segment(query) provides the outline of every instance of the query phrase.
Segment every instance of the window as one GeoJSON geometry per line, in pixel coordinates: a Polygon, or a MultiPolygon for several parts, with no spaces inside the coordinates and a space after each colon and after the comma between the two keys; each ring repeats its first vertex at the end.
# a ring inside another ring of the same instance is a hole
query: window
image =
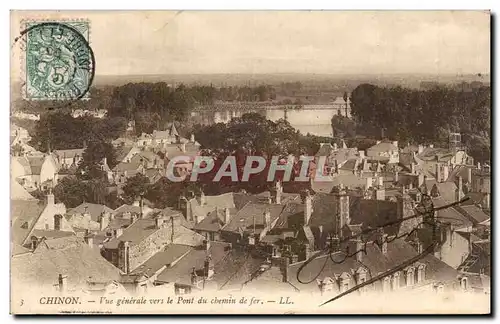
{"type": "Polygon", "coordinates": [[[416,283],[420,283],[425,280],[425,264],[424,266],[423,264],[419,266],[417,270],[416,283]]]}
{"type": "Polygon", "coordinates": [[[390,281],[390,277],[386,277],[383,279],[382,286],[382,290],[385,292],[390,291],[391,285],[390,281]]]}
{"type": "Polygon", "coordinates": [[[406,271],[406,285],[409,286],[413,286],[414,284],[414,278],[415,280],[414,274],[414,270],[415,269],[411,268],[406,271]]]}
{"type": "Polygon", "coordinates": [[[392,290],[396,290],[399,289],[400,283],[400,275],[399,273],[395,273],[392,278],[391,287],[392,290]]]}
{"type": "Polygon", "coordinates": [[[54,230],[61,230],[61,223],[62,215],[58,215],[60,214],[54,216],[54,230]]]}
{"type": "Polygon", "coordinates": [[[460,283],[460,287],[461,285],[462,290],[467,290],[468,288],[468,281],[466,277],[462,277],[464,278],[461,278],[460,283]]]}

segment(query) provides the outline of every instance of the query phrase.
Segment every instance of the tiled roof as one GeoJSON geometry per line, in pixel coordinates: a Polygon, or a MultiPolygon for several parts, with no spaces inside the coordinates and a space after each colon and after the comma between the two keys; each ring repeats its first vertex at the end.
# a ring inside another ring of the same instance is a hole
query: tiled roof
{"type": "Polygon", "coordinates": [[[118,280],[120,277],[119,270],[101,256],[98,249],[92,249],[81,240],[77,240],[74,244],[67,244],[63,246],[40,248],[34,253],[28,253],[15,256],[11,259],[11,273],[13,282],[27,284],[31,284],[52,286],[57,283],[58,278],[58,274],[68,275],[68,286],[73,287],[80,285],[85,285],[87,280],[103,281],[110,280],[118,280]]]}
{"type": "Polygon", "coordinates": [[[443,199],[449,203],[455,202],[456,200],[456,195],[457,185],[453,182],[439,182],[435,184],[435,185],[440,195],[443,199]]]}
{"type": "Polygon", "coordinates": [[[85,202],[76,207],[75,207],[71,209],[66,213],[69,215],[82,214],[86,212],[90,214],[92,220],[97,222],[99,220],[99,216],[103,213],[113,213],[112,209],[104,205],[99,204],[87,203],[85,202]]]}
{"type": "Polygon", "coordinates": [[[138,171],[141,166],[141,164],[140,163],[124,162],[119,162],[113,169],[113,171],[117,172],[134,171],[138,171]]]}
{"type": "Polygon", "coordinates": [[[108,242],[104,243],[104,247],[108,249],[114,249],[118,248],[119,242],[129,241],[131,245],[135,245],[140,243],[144,239],[158,230],[154,219],[147,218],[145,219],[139,219],[137,220],[123,231],[123,234],[117,238],[114,238],[108,242]]]}
{"type": "Polygon", "coordinates": [[[37,237],[40,238],[44,237],[48,239],[54,239],[66,237],[70,236],[74,236],[75,234],[76,233],[67,231],[51,230],[42,230],[34,229],[31,234],[32,235],[37,237]]]}

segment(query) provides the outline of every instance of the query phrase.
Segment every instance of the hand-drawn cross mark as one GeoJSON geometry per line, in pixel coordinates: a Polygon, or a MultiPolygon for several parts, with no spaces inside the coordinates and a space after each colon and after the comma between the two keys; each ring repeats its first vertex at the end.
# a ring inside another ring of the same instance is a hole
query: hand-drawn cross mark
{"type": "MultiPolygon", "coordinates": [[[[440,207],[434,207],[431,198],[425,194],[423,200],[422,206],[424,210],[423,212],[417,210],[416,214],[393,221],[389,222],[377,227],[366,229],[357,234],[342,239],[341,242],[346,242],[350,240],[355,239],[383,228],[402,223],[404,221],[423,216],[427,216],[423,221],[418,224],[410,231],[384,240],[389,243],[398,238],[409,236],[416,231],[418,227],[425,224],[430,225],[432,229],[432,243],[420,253],[416,256],[409,259],[393,268],[386,271],[366,281],[359,284],[320,304],[322,306],[341,298],[366,286],[374,283],[399,271],[423,258],[434,251],[435,248],[442,244],[441,238],[438,234],[438,224],[442,224],[440,221],[433,218],[434,212],[440,210],[450,208],[469,200],[468,197],[440,207]]],[[[338,264],[344,262],[347,258],[355,256],[358,253],[366,253],[366,241],[362,247],[352,253],[346,252],[332,251],[332,246],[322,251],[317,252],[303,263],[298,270],[296,277],[298,282],[304,284],[309,284],[318,278],[326,267],[328,258],[325,258],[325,262],[321,269],[313,279],[309,281],[304,281],[300,279],[300,274],[307,265],[320,256],[328,254],[331,261],[338,264]],[[334,256],[340,253],[346,253],[342,259],[334,260],[334,256]]]]}

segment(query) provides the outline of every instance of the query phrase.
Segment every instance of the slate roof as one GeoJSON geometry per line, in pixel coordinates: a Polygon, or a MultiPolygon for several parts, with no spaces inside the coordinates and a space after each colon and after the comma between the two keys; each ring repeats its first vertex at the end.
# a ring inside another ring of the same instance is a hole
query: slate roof
{"type": "Polygon", "coordinates": [[[83,148],[79,149],[75,149],[59,150],[54,150],[55,155],[61,158],[67,158],[65,159],[71,158],[75,158],[73,157],[78,156],[82,157],[83,153],[86,150],[83,148]]]}
{"type": "Polygon", "coordinates": [[[445,148],[439,148],[433,147],[435,148],[426,147],[421,153],[417,155],[418,158],[425,161],[433,161],[446,162],[452,159],[455,155],[452,150],[445,148]]]}
{"type": "Polygon", "coordinates": [[[91,215],[91,219],[96,222],[99,220],[99,216],[103,213],[113,213],[113,210],[105,205],[89,203],[85,202],[76,207],[73,208],[66,212],[69,215],[81,214],[85,213],[85,211],[91,215]]]}
{"type": "Polygon", "coordinates": [[[36,200],[33,196],[24,189],[24,187],[19,184],[16,180],[12,179],[11,178],[10,191],[10,196],[11,200],[36,200]]]}
{"type": "Polygon", "coordinates": [[[85,285],[87,280],[99,281],[116,280],[120,278],[120,271],[101,256],[98,249],[92,249],[79,238],[73,237],[71,238],[64,238],[63,244],[51,244],[56,240],[48,240],[41,244],[34,253],[28,253],[15,256],[11,259],[11,274],[13,282],[17,282],[20,284],[31,284],[52,286],[57,283],[58,278],[58,274],[68,275],[68,286],[73,287],[80,285],[85,285]]]}
{"type": "Polygon", "coordinates": [[[150,277],[153,275],[163,267],[165,266],[170,267],[174,265],[176,261],[177,261],[191,251],[193,247],[185,245],[173,244],[168,244],[164,250],[159,252],[155,254],[145,262],[134,270],[131,274],[134,275],[140,275],[144,274],[150,277]]]}
{"type": "Polygon", "coordinates": [[[42,201],[35,200],[11,200],[11,220],[12,224],[11,229],[11,238],[12,242],[22,246],[24,241],[42,212],[46,208],[42,201]]]}
{"type": "Polygon", "coordinates": [[[435,184],[435,185],[440,195],[443,199],[449,203],[451,203],[456,201],[456,195],[457,185],[453,182],[439,182],[435,184]]]}
{"type": "Polygon", "coordinates": [[[465,206],[456,206],[455,208],[461,213],[465,216],[473,223],[476,225],[489,219],[490,219],[490,217],[482,211],[482,209],[474,205],[467,205],[465,206]]]}
{"type": "MultiPolygon", "coordinates": [[[[224,225],[225,213],[225,209],[220,209],[220,208],[211,212],[200,222],[196,224],[193,228],[193,230],[196,230],[212,232],[217,232],[221,230],[224,225]]],[[[229,210],[231,218],[236,215],[237,211],[234,207],[229,210]]]]}
{"type": "Polygon", "coordinates": [[[391,143],[393,142],[382,142],[377,144],[376,144],[366,150],[369,151],[381,152],[398,151],[398,148],[391,143]]]}
{"type": "Polygon", "coordinates": [[[218,272],[218,264],[223,261],[226,256],[230,253],[229,248],[229,243],[211,241],[210,244],[210,248],[208,252],[201,248],[196,248],[192,249],[173,266],[167,268],[158,275],[157,280],[168,282],[191,285],[191,277],[192,269],[198,270],[203,269],[207,255],[210,255],[215,268],[214,271],[218,272]]]}
{"type": "Polygon", "coordinates": [[[223,229],[224,231],[235,232],[239,233],[240,229],[244,231],[249,231],[253,232],[254,224],[255,219],[255,233],[260,233],[264,228],[265,221],[264,214],[267,209],[270,213],[271,223],[275,221],[279,217],[281,213],[284,208],[284,205],[276,204],[271,204],[257,203],[249,202],[239,211],[223,229]]]}

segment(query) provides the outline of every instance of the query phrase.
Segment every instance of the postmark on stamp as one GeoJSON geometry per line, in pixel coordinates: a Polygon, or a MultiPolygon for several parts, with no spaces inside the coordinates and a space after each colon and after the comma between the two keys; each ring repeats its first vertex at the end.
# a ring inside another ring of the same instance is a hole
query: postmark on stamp
{"type": "Polygon", "coordinates": [[[30,21],[25,23],[25,28],[22,34],[25,42],[22,75],[24,82],[23,97],[27,100],[67,100],[88,99],[90,87],[94,78],[95,64],[94,56],[89,43],[89,21],[40,22],[30,21]]]}

